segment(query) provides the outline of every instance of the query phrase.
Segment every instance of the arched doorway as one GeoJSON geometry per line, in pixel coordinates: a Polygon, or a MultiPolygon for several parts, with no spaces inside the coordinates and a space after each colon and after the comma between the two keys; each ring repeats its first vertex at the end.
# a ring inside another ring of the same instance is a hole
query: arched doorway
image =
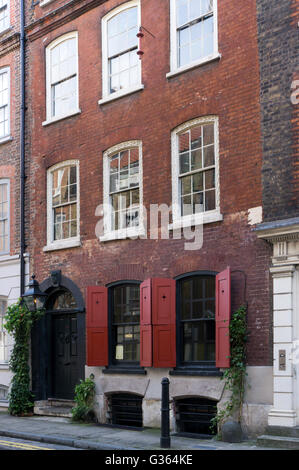
{"type": "Polygon", "coordinates": [[[84,377],[85,357],[85,312],[83,300],[80,291],[71,280],[62,276],[58,285],[54,286],[50,278],[41,284],[41,289],[49,295],[45,305],[46,313],[34,326],[32,334],[32,388],[36,400],[44,400],[50,398],[73,400],[75,387],[84,377]]]}
{"type": "Polygon", "coordinates": [[[51,315],[51,346],[52,392],[53,398],[68,399],[73,399],[75,386],[79,381],[80,376],[79,367],[78,329],[77,308],[77,304],[71,292],[65,289],[60,289],[51,295],[47,303],[47,315],[51,315]]]}

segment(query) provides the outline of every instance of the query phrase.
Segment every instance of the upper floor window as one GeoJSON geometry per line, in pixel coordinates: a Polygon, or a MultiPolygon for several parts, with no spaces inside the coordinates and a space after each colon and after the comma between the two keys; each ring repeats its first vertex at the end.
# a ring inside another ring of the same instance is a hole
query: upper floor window
{"type": "Polygon", "coordinates": [[[142,215],[140,210],[142,202],[142,158],[141,143],[138,141],[131,141],[119,145],[105,152],[104,157],[104,194],[105,214],[104,214],[105,235],[101,238],[104,242],[105,236],[109,238],[109,234],[115,238],[122,238],[131,231],[135,232],[142,227],[142,215]]]}
{"type": "Polygon", "coordinates": [[[0,32],[4,31],[5,30],[9,27],[10,23],[9,16],[9,0],[0,0],[0,32]]]}
{"type": "Polygon", "coordinates": [[[78,41],[77,32],[73,32],[67,34],[51,43],[47,48],[46,53],[47,75],[47,120],[53,120],[65,117],[73,114],[79,111],[78,98],[78,50],[77,43],[78,41]]]}
{"type": "Polygon", "coordinates": [[[54,166],[48,172],[48,241],[48,245],[59,246],[64,247],[66,242],[78,241],[79,237],[79,163],[76,161],[67,161],[54,166]]]}
{"type": "Polygon", "coordinates": [[[178,280],[178,312],[179,328],[178,332],[179,352],[179,361],[180,365],[190,365],[199,363],[207,365],[215,362],[215,275],[195,275],[178,280]]]}
{"type": "Polygon", "coordinates": [[[175,130],[172,135],[172,154],[173,222],[196,223],[196,222],[213,221],[215,217],[219,220],[219,189],[218,154],[218,121],[216,117],[208,117],[194,120],[184,124],[175,130]]]}
{"type": "Polygon", "coordinates": [[[4,254],[9,252],[9,180],[0,180],[0,254],[4,254]]]}
{"type": "Polygon", "coordinates": [[[139,2],[134,0],[117,8],[104,17],[102,21],[102,34],[103,56],[102,75],[103,73],[103,98],[115,93],[115,96],[129,92],[141,85],[141,62],[138,58],[137,52],[138,48],[138,40],[137,35],[140,23],[140,11],[139,2]]]}
{"type": "Polygon", "coordinates": [[[0,70],[0,140],[8,136],[10,131],[9,127],[9,69],[5,68],[0,70]]]}
{"type": "Polygon", "coordinates": [[[4,326],[5,320],[4,322],[4,317],[6,313],[7,305],[7,299],[5,298],[1,298],[0,296],[0,363],[7,363],[8,361],[8,336],[4,326]]]}
{"type": "Polygon", "coordinates": [[[217,34],[217,0],[171,0],[171,71],[192,66],[210,59],[218,53],[217,34]]]}

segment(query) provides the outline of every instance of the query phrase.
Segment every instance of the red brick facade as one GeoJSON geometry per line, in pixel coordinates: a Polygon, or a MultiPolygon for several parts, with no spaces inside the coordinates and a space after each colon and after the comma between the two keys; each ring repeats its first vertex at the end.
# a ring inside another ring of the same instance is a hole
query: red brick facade
{"type": "Polygon", "coordinates": [[[188,272],[209,270],[219,272],[230,265],[232,272],[232,295],[233,309],[248,301],[248,324],[251,335],[248,350],[248,365],[271,365],[269,286],[269,265],[270,249],[266,242],[257,239],[248,222],[248,209],[262,206],[261,170],[262,158],[260,127],[259,74],[255,2],[244,2],[241,7],[226,0],[218,0],[218,35],[220,59],[166,79],[169,68],[169,2],[164,0],[149,2],[141,1],[142,25],[154,35],[146,34],[143,39],[142,80],[145,89],[100,106],[97,101],[102,98],[101,55],[101,19],[104,15],[122,2],[111,0],[103,2],[97,1],[70,2],[65,9],[58,8],[66,2],[53,1],[43,7],[37,6],[28,12],[32,21],[27,27],[28,41],[28,116],[31,120],[30,143],[30,251],[33,269],[39,281],[48,278],[52,270],[59,269],[78,286],[84,296],[86,287],[92,285],[105,285],[116,280],[129,279],[142,280],[152,277],[174,277],[188,272]],[[201,250],[189,252],[184,250],[185,240],[124,240],[101,242],[96,238],[95,228],[99,218],[95,216],[96,207],[103,202],[103,152],[114,145],[131,140],[141,140],[143,148],[143,203],[147,208],[151,204],[171,204],[171,133],[174,128],[191,119],[211,115],[219,117],[220,211],[224,217],[223,221],[204,225],[204,242],[201,250]],[[42,252],[47,243],[46,175],[49,167],[69,159],[80,160],[80,228],[82,247],[46,252],[42,252]],[[46,126],[41,123],[46,120],[45,47],[61,35],[72,31],[78,31],[79,69],[79,102],[80,114],[46,126]]]}
{"type": "Polygon", "coordinates": [[[9,134],[0,140],[0,179],[5,179],[9,180],[10,186],[10,254],[15,255],[19,253],[19,208],[18,206],[19,196],[19,120],[19,44],[18,33],[19,27],[18,23],[19,19],[19,9],[18,2],[10,1],[9,28],[2,32],[0,30],[0,70],[6,69],[9,70],[9,85],[10,89],[9,98],[9,134]]]}

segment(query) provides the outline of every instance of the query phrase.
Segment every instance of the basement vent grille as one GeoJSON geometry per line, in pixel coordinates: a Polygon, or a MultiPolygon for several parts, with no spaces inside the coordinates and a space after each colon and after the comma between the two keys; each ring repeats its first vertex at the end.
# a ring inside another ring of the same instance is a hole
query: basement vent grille
{"type": "Polygon", "coordinates": [[[135,427],[139,428],[142,427],[142,397],[138,395],[132,394],[111,394],[108,399],[108,423],[112,425],[130,427],[135,427]]]}
{"type": "Polygon", "coordinates": [[[217,410],[216,401],[202,398],[192,397],[194,398],[188,398],[177,400],[175,402],[175,409],[177,429],[179,434],[193,434],[194,436],[201,436],[205,437],[213,435],[210,428],[211,424],[211,419],[215,417],[217,410]]]}

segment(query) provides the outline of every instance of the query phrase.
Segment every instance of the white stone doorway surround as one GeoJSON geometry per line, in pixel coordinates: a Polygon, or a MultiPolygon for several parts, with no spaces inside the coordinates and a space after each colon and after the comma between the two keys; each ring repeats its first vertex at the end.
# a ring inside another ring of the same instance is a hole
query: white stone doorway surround
{"type": "Polygon", "coordinates": [[[258,237],[269,241],[273,246],[272,264],[270,271],[273,281],[273,407],[268,414],[268,425],[275,426],[295,427],[299,425],[299,217],[297,218],[260,224],[256,229],[258,237]]]}

